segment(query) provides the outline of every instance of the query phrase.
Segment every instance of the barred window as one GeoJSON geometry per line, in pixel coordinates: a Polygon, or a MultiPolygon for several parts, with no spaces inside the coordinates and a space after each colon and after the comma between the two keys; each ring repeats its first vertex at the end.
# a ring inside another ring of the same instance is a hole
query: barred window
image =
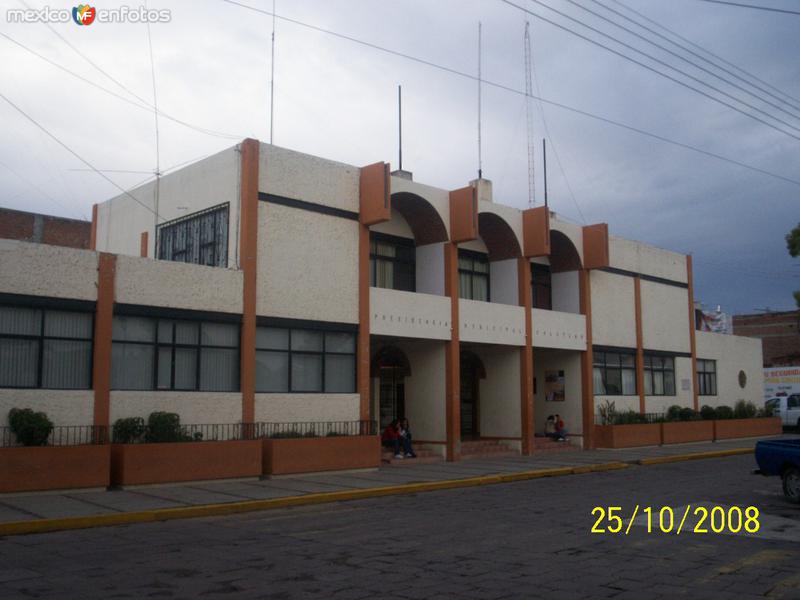
{"type": "Polygon", "coordinates": [[[113,320],[112,369],[111,385],[113,389],[134,390],[172,390],[239,391],[239,328],[237,324],[116,315],[113,320]]]}
{"type": "Polygon", "coordinates": [[[698,359],[697,364],[698,395],[717,396],[717,385],[716,360],[698,359]]]}
{"type": "Polygon", "coordinates": [[[660,396],[676,396],[675,378],[674,357],[644,354],[644,379],[645,395],[660,396]]]}
{"type": "Polygon", "coordinates": [[[370,235],[370,285],[375,287],[407,291],[415,291],[415,276],[416,272],[414,240],[373,232],[370,235]]]}
{"type": "Polygon", "coordinates": [[[490,268],[488,256],[482,253],[459,249],[458,254],[459,282],[459,297],[465,299],[490,302],[490,268]]]}
{"type": "Polygon", "coordinates": [[[330,331],[298,328],[258,327],[256,337],[256,392],[288,393],[354,393],[356,386],[356,336],[354,332],[330,331]]]}
{"type": "Polygon", "coordinates": [[[91,389],[93,314],[89,312],[80,312],[42,309],[18,306],[0,306],[0,387],[15,388],[91,389]]]}
{"type": "Polygon", "coordinates": [[[158,259],[197,264],[209,266],[227,267],[228,241],[228,204],[224,204],[159,225],[157,229],[158,243],[158,259]]]}
{"type": "Polygon", "coordinates": [[[629,353],[594,351],[593,356],[593,382],[595,395],[636,395],[635,355],[632,351],[629,353]]]}

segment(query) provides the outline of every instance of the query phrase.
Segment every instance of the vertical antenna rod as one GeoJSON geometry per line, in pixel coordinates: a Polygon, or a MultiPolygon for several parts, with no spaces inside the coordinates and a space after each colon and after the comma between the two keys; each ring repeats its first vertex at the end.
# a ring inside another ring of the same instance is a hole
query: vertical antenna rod
{"type": "Polygon", "coordinates": [[[271,47],[270,99],[270,139],[269,137],[270,144],[273,144],[274,122],[274,78],[275,56],[275,25],[276,21],[275,12],[275,0],[273,0],[272,11],[272,24],[271,47]]]}
{"type": "Polygon", "coordinates": [[[398,85],[398,150],[399,154],[398,158],[399,165],[398,169],[402,171],[403,168],[402,163],[402,89],[401,85],[398,85]]]}
{"type": "Polygon", "coordinates": [[[156,240],[158,230],[159,214],[160,180],[160,151],[159,124],[157,102],[157,93],[152,42],[150,25],[148,20],[147,27],[148,45],[149,49],[151,66],[151,75],[153,90],[153,101],[155,128],[155,153],[156,163],[155,174],[156,178],[154,192],[154,230],[153,239],[156,240]]]}
{"type": "Polygon", "coordinates": [[[544,189],[544,201],[545,207],[548,207],[548,199],[547,176],[546,149],[546,139],[544,138],[542,139],[543,157],[543,167],[544,189]]]}
{"type": "Polygon", "coordinates": [[[525,94],[527,129],[528,172],[528,206],[533,207],[535,200],[535,170],[534,151],[533,120],[532,91],[532,67],[530,30],[530,23],[526,21],[525,25],[524,38],[525,78],[525,94]]]}
{"type": "Polygon", "coordinates": [[[482,180],[482,159],[481,126],[481,52],[481,44],[482,30],[481,21],[478,24],[478,178],[482,180]]]}

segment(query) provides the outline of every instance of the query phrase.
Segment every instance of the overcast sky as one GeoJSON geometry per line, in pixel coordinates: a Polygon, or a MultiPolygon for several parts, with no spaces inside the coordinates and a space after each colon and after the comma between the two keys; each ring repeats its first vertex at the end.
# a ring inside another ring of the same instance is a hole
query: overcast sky
{"type": "MultiPolygon", "coordinates": [[[[543,98],[800,181],[800,16],[687,0],[575,0],[512,1],[758,117],[791,134],[783,133],[499,0],[276,0],[278,14],[467,73],[477,72],[477,27],[482,22],[484,79],[525,91],[523,32],[530,19],[537,84],[543,98]],[[761,79],[760,91],[704,62],[704,66],[757,95],[751,96],[581,9],[588,8],[700,64],[699,60],[605,9],[601,3],[670,36],[624,7],[629,7],[761,79]],[[728,97],[542,7],[544,3],[721,89],[728,97]]],[[[792,290],[800,288],[800,261],[789,258],[783,236],[800,220],[800,186],[548,104],[533,104],[536,147],[536,204],[543,203],[541,138],[548,137],[548,188],[551,209],[576,222],[608,222],[611,233],[695,256],[695,297],[710,308],[719,305],[731,313],[793,308],[792,290]]],[[[404,168],[413,172],[415,180],[447,189],[463,186],[477,175],[477,85],[475,81],[278,19],[276,29],[274,142],[281,146],[357,165],[386,160],[397,166],[396,85],[403,85],[404,168]]],[[[163,112],[199,128],[229,135],[223,138],[159,118],[161,170],[222,150],[246,135],[269,141],[269,81],[271,17],[218,0],[186,1],[149,0],[149,7],[171,9],[171,22],[151,25],[158,106],[163,112]]],[[[156,168],[154,113],[103,92],[0,36],[0,92],[98,169],[140,171],[144,173],[105,173],[119,185],[131,188],[156,168]]],[[[0,206],[88,219],[92,205],[119,193],[0,98],[0,206]]],[[[8,24],[5,11],[24,6],[14,0],[1,0],[0,31],[49,60],[135,103],[141,103],[92,65],[89,60],[148,103],[154,99],[146,25],[139,24],[51,25],[80,55],[43,24],[8,24]]],[[[525,209],[528,203],[525,97],[487,84],[483,86],[483,174],[494,182],[495,201],[525,209]]],[[[751,0],[766,6],[798,9],[796,0],[751,0]]],[[[26,0],[31,7],[72,8],[72,4],[26,0]]],[[[271,1],[241,0],[270,11],[271,1]]],[[[97,8],[110,8],[123,3],[106,2],[97,8]]]]}

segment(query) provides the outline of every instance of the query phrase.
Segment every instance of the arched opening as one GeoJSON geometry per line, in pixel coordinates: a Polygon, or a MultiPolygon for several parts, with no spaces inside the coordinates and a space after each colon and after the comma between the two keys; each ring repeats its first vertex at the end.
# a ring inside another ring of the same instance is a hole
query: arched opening
{"type": "Polygon", "coordinates": [[[521,256],[521,249],[515,233],[506,221],[499,216],[493,213],[479,213],[478,218],[479,230],[480,236],[487,248],[490,261],[495,262],[515,258],[521,256]]]}
{"type": "Polygon", "coordinates": [[[486,379],[486,371],[482,361],[474,352],[467,350],[462,350],[460,354],[460,401],[461,439],[474,439],[480,437],[480,392],[479,379],[486,379]]]}
{"type": "Polygon", "coordinates": [[[411,376],[410,362],[404,352],[395,346],[383,346],[376,352],[371,361],[370,369],[371,377],[379,382],[377,387],[379,412],[379,424],[382,430],[392,421],[406,416],[405,407],[405,378],[411,376]]]}
{"type": "Polygon", "coordinates": [[[459,296],[464,299],[513,305],[518,305],[518,277],[517,258],[521,256],[520,245],[513,230],[505,220],[496,214],[487,212],[478,214],[479,232],[479,239],[461,244],[459,248],[459,296]]]}
{"type": "Polygon", "coordinates": [[[582,267],[580,256],[577,249],[570,238],[561,231],[551,230],[551,252],[549,258],[549,266],[537,261],[531,263],[532,304],[534,308],[547,309],[572,313],[580,313],[579,271],[582,267]]]}
{"type": "Polygon", "coordinates": [[[415,242],[418,246],[447,241],[448,237],[447,231],[444,223],[435,208],[426,200],[420,196],[409,192],[397,192],[391,196],[392,207],[405,219],[413,233],[415,242]]]}
{"type": "Polygon", "coordinates": [[[550,236],[551,246],[550,261],[551,271],[554,273],[580,270],[582,267],[580,256],[575,246],[566,234],[556,230],[551,230],[550,236]]]}

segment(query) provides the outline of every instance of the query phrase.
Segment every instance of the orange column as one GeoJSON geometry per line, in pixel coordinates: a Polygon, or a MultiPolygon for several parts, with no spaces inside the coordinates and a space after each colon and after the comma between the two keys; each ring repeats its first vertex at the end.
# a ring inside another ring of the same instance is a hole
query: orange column
{"type": "Polygon", "coordinates": [[[691,255],[686,255],[686,263],[688,290],[688,302],[689,316],[690,338],[691,366],[692,373],[691,380],[694,410],[699,410],[699,405],[697,377],[696,332],[693,286],[693,264],[691,255]]]}
{"type": "Polygon", "coordinates": [[[457,461],[460,457],[461,442],[460,437],[460,359],[458,265],[458,247],[456,243],[448,242],[444,244],[445,276],[445,295],[451,298],[451,339],[445,343],[446,413],[446,457],[448,461],[457,461]]]}
{"type": "Polygon", "coordinates": [[[140,240],[140,257],[148,257],[149,241],[149,232],[145,231],[141,233],[140,240]]]}
{"type": "Polygon", "coordinates": [[[590,270],[583,269],[579,273],[580,303],[581,314],[585,315],[586,325],[586,351],[582,352],[581,357],[582,387],[582,404],[583,438],[584,449],[590,449],[594,447],[594,401],[593,378],[593,355],[591,301],[590,270]]]}
{"type": "Polygon", "coordinates": [[[255,353],[256,319],[258,227],[258,193],[259,141],[248,138],[241,143],[240,226],[240,249],[239,253],[240,267],[243,273],[243,308],[240,355],[240,382],[242,398],[242,423],[253,423],[255,419],[255,353]]]}
{"type": "Polygon", "coordinates": [[[521,416],[521,448],[523,456],[533,454],[534,446],[535,420],[533,390],[532,316],[531,268],[529,259],[521,256],[518,260],[518,274],[519,302],[525,311],[525,344],[520,350],[520,394],[521,416]]]}
{"type": "Polygon", "coordinates": [[[370,307],[369,303],[370,295],[370,282],[369,278],[370,260],[370,231],[367,225],[359,224],[359,326],[357,352],[358,357],[357,372],[357,390],[360,396],[359,419],[363,421],[370,419],[370,307]]]}
{"type": "Polygon", "coordinates": [[[93,382],[94,398],[93,421],[95,426],[109,427],[110,423],[110,391],[113,313],[115,290],[115,280],[116,256],[108,253],[98,253],[98,276],[93,351],[93,382]]]}
{"type": "Polygon", "coordinates": [[[643,415],[646,411],[646,407],[644,387],[644,364],[643,341],[641,301],[641,278],[637,275],[634,280],[635,317],[636,339],[636,357],[635,361],[636,377],[636,385],[639,398],[639,410],[643,415]]]}
{"type": "Polygon", "coordinates": [[[92,215],[90,235],[90,243],[89,248],[92,250],[96,250],[97,234],[97,227],[98,205],[93,203],[92,210],[92,215]]]}

